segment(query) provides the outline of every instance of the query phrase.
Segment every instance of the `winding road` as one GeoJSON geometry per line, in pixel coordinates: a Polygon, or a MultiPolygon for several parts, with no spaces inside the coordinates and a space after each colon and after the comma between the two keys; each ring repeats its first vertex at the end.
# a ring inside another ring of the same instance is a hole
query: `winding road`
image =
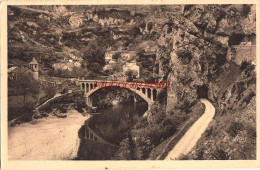
{"type": "Polygon", "coordinates": [[[79,113],[75,109],[68,112],[66,118],[49,117],[40,119],[37,120],[36,124],[28,123],[24,123],[14,127],[9,127],[8,140],[8,158],[11,160],[70,160],[76,158],[80,142],[78,131],[84,123],[89,117],[85,117],[79,113]]]}
{"type": "Polygon", "coordinates": [[[212,120],[215,114],[215,109],[214,107],[208,100],[204,99],[200,99],[200,100],[205,106],[205,111],[203,115],[193,124],[180,140],[173,148],[168,154],[165,160],[176,160],[180,158],[180,156],[188,154],[195,145],[202,135],[206,130],[209,124],[212,120]]]}

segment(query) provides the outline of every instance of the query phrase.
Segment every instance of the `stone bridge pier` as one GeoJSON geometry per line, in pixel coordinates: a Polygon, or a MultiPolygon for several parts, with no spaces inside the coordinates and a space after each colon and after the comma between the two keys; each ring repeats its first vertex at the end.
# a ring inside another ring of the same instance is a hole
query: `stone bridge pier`
{"type": "Polygon", "coordinates": [[[90,96],[86,96],[86,103],[88,107],[92,107],[93,105],[93,98],[90,96]]]}

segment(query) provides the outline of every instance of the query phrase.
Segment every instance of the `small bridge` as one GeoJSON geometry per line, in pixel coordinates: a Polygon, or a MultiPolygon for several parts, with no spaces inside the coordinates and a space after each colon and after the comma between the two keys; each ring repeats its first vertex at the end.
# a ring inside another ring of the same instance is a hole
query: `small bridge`
{"type": "Polygon", "coordinates": [[[85,92],[86,100],[87,105],[91,107],[93,104],[93,100],[91,96],[93,93],[102,88],[105,89],[111,89],[112,87],[117,88],[123,88],[128,89],[137,94],[142,98],[148,103],[148,109],[149,111],[151,105],[153,104],[156,99],[158,92],[159,89],[165,89],[169,87],[169,83],[167,82],[159,82],[161,83],[151,82],[147,83],[139,82],[111,81],[99,80],[82,80],[78,79],[78,83],[80,86],[81,90],[85,92]]]}

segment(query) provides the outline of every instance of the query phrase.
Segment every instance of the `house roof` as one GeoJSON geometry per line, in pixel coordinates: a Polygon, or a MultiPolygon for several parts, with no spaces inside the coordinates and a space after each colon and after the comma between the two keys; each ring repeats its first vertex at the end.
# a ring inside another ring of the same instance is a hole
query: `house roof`
{"type": "Polygon", "coordinates": [[[28,64],[38,64],[38,63],[34,57],[33,57],[32,61],[28,64]]]}
{"type": "Polygon", "coordinates": [[[29,68],[22,66],[20,67],[16,67],[14,68],[12,67],[8,69],[8,73],[21,73],[22,74],[31,72],[32,74],[32,70],[29,68]]]}
{"type": "Polygon", "coordinates": [[[70,69],[71,69],[75,66],[81,64],[79,61],[77,61],[73,63],[57,63],[53,64],[53,68],[58,69],[62,68],[65,69],[63,68],[67,69],[69,68],[70,69]]]}

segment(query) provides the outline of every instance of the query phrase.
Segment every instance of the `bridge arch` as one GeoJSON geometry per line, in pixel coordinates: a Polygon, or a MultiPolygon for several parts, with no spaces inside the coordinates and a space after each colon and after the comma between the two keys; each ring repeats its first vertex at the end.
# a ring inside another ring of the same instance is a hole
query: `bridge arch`
{"type": "MultiPolygon", "coordinates": [[[[128,88],[124,88],[127,89],[133,92],[138,95],[148,103],[148,105],[150,105],[155,102],[152,99],[152,95],[151,91],[153,90],[150,89],[145,89],[145,91],[148,95],[148,91],[150,91],[150,96],[148,96],[144,93],[143,93],[141,89],[140,90],[128,88]]],[[[102,88],[99,88],[97,87],[93,89],[86,93],[84,94],[88,97],[90,97],[92,94],[101,89],[105,89],[105,88],[109,86],[106,86],[102,88]]],[[[108,87],[114,87],[114,88],[118,86],[110,86],[108,87]]],[[[119,87],[122,88],[124,87],[119,87]]]]}
{"type": "MultiPolygon", "coordinates": [[[[92,106],[92,101],[90,100],[91,96],[91,94],[95,93],[98,90],[102,88],[115,88],[115,87],[119,88],[119,87],[127,89],[133,92],[138,95],[148,103],[148,107],[152,105],[154,102],[156,98],[157,93],[157,89],[154,89],[155,85],[149,84],[145,84],[144,86],[140,86],[133,88],[126,88],[126,86],[122,83],[113,81],[115,83],[115,84],[112,83],[112,86],[111,83],[112,81],[106,81],[104,84],[104,81],[99,81],[99,86],[97,85],[97,81],[93,80],[79,80],[79,83],[82,91],[83,90],[85,94],[85,95],[87,98],[87,105],[89,102],[92,106]]],[[[127,82],[130,83],[130,84],[135,82],[127,82]]]]}
{"type": "Polygon", "coordinates": [[[168,82],[163,82],[159,84],[143,83],[141,82],[141,85],[139,84],[140,82],[125,82],[115,81],[95,80],[82,80],[78,79],[78,83],[83,91],[86,97],[86,104],[90,107],[92,107],[93,103],[93,98],[94,97],[90,96],[98,90],[104,88],[110,88],[115,87],[119,88],[119,87],[130,90],[131,91],[138,95],[147,102],[148,106],[148,109],[144,116],[148,115],[152,105],[156,99],[157,98],[158,90],[159,88],[165,89],[170,86],[168,82]]]}

